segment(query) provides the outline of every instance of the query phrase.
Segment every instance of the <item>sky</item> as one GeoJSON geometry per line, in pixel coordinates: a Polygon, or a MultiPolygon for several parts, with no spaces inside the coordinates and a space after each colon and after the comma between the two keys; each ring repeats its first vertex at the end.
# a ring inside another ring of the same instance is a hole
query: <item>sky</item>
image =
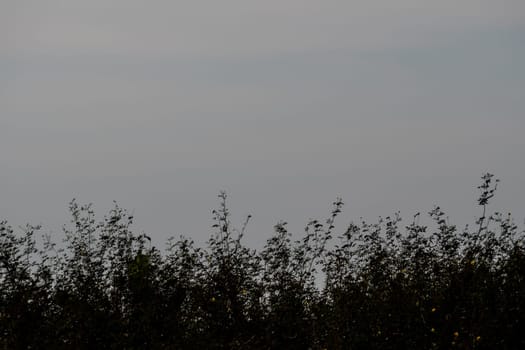
{"type": "Polygon", "coordinates": [[[43,224],[44,230],[60,238],[61,226],[69,220],[67,208],[71,199],[93,204],[100,218],[112,207],[114,201],[135,214],[134,230],[147,232],[160,247],[169,236],[188,235],[202,245],[212,231],[211,211],[218,206],[217,193],[226,191],[234,225],[240,226],[246,214],[253,215],[245,237],[248,244],[260,248],[279,220],[286,220],[292,232],[300,234],[309,218],[326,218],[336,197],[341,197],[346,204],[339,222],[342,227],[363,217],[370,222],[398,211],[406,218],[440,205],[458,227],[473,222],[480,211],[475,204],[480,175],[491,171],[502,181],[491,210],[511,211],[519,224],[525,219],[525,6],[524,0],[378,0],[374,1],[328,0],[224,0],[220,1],[152,0],[1,0],[0,7],[0,217],[12,225],[43,224]]]}

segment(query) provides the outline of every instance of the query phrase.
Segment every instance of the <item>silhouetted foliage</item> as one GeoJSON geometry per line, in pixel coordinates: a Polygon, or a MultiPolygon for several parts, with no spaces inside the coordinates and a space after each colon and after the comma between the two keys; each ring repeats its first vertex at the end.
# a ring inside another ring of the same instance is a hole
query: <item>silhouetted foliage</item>
{"type": "Polygon", "coordinates": [[[64,226],[65,242],[57,246],[44,234],[42,244],[35,244],[40,227],[28,225],[17,234],[5,221],[0,222],[0,344],[3,349],[384,349],[525,349],[525,235],[515,224],[510,214],[487,213],[489,202],[494,195],[498,181],[487,173],[482,178],[478,202],[482,213],[474,226],[459,230],[438,206],[430,211],[428,225],[422,224],[419,212],[405,228],[399,213],[372,223],[352,223],[340,234],[335,233],[335,221],[344,206],[342,200],[337,199],[327,220],[310,220],[303,236],[295,242],[284,221],[276,224],[274,233],[260,253],[243,245],[242,241],[250,216],[239,231],[232,226],[224,192],[219,195],[219,208],[213,211],[214,231],[205,248],[198,248],[188,238],[170,239],[165,254],[152,246],[148,236],[131,232],[133,216],[117,205],[98,223],[91,205],[81,206],[74,200],[70,203],[71,224],[64,226]]]}

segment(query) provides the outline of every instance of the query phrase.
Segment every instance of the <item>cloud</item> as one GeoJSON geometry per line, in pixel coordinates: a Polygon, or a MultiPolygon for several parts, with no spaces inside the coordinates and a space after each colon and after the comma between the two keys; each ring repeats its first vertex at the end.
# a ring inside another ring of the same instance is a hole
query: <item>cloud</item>
{"type": "Polygon", "coordinates": [[[132,54],[151,57],[159,55],[192,57],[201,55],[215,57],[238,55],[271,55],[276,53],[334,49],[391,47],[424,41],[433,33],[473,27],[523,25],[525,17],[524,5],[518,0],[489,1],[471,0],[456,1],[448,0],[425,2],[410,0],[392,1],[278,0],[260,1],[234,0],[212,1],[147,1],[121,0],[63,1],[57,0],[39,1],[18,0],[3,2],[0,18],[5,29],[2,37],[4,54],[46,54],[50,55],[91,54],[132,54]]]}
{"type": "MultiPolygon", "coordinates": [[[[337,194],[356,198],[354,209],[367,210],[373,215],[407,207],[417,193],[408,198],[405,190],[435,185],[437,177],[446,177],[441,186],[457,186],[453,180],[463,176],[467,188],[483,170],[494,171],[504,179],[513,176],[523,183],[523,142],[525,87],[523,42],[525,17],[523,0],[358,1],[304,0],[139,1],[135,0],[6,0],[0,2],[0,153],[3,167],[2,180],[10,185],[1,211],[23,220],[63,211],[63,206],[75,193],[83,200],[101,201],[126,198],[150,218],[145,227],[161,234],[169,231],[176,212],[183,232],[208,231],[204,218],[185,207],[190,202],[201,211],[214,204],[215,193],[223,188],[233,190],[243,204],[261,198],[260,215],[285,215],[291,207],[299,215],[319,214],[337,194]]],[[[439,189],[420,199],[426,205],[443,193],[439,189]]],[[[260,223],[265,232],[276,222],[260,223]]],[[[515,208],[523,197],[516,192],[515,208]]]]}

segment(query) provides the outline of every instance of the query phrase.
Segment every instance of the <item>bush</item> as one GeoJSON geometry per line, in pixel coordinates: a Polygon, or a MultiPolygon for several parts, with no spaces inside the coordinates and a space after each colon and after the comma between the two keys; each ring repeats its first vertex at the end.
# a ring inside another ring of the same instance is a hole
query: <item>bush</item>
{"type": "Polygon", "coordinates": [[[4,221],[0,222],[0,345],[3,349],[191,349],[196,348],[221,349],[525,349],[525,235],[514,223],[511,215],[487,214],[487,206],[494,195],[498,181],[488,174],[482,177],[478,202],[483,212],[473,227],[461,230],[449,223],[445,214],[438,206],[429,213],[431,225],[421,225],[419,213],[404,229],[399,214],[370,223],[352,223],[339,235],[334,234],[335,222],[344,204],[337,199],[327,220],[310,220],[300,240],[294,242],[285,222],[276,224],[274,233],[260,253],[248,248],[241,242],[250,217],[239,231],[232,226],[224,192],[219,195],[220,205],[213,213],[215,231],[203,250],[186,238],[170,239],[167,251],[162,253],[151,245],[149,236],[131,232],[133,217],[117,204],[99,224],[90,205],[80,207],[75,200],[70,203],[71,225],[65,229],[66,239],[60,250],[47,236],[38,248],[35,239],[40,227],[27,226],[19,235],[4,221]]]}

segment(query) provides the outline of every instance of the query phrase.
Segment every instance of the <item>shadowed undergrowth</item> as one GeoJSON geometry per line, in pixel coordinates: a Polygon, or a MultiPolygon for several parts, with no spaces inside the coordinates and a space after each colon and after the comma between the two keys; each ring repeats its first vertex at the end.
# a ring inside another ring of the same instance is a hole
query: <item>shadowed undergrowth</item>
{"type": "Polygon", "coordinates": [[[35,244],[41,228],[28,225],[16,234],[6,221],[0,223],[0,348],[12,349],[331,349],[525,349],[525,235],[515,224],[510,214],[488,213],[487,206],[494,195],[498,181],[486,173],[479,188],[480,217],[473,225],[460,229],[450,223],[442,210],[436,206],[429,214],[429,226],[421,224],[419,213],[406,225],[397,214],[374,223],[352,223],[342,232],[335,232],[335,222],[343,207],[343,201],[336,200],[327,219],[309,221],[300,240],[294,242],[285,222],[275,224],[275,232],[260,252],[250,249],[242,241],[249,219],[237,230],[231,224],[225,193],[220,193],[218,209],[214,210],[214,231],[205,248],[196,247],[188,238],[170,239],[167,250],[161,253],[145,234],[134,234],[130,228],[134,217],[117,205],[98,223],[91,206],[70,202],[71,224],[65,227],[66,241],[58,246],[45,236],[42,244],[35,244]],[[318,282],[322,276],[324,282],[321,289],[318,282]]]}

